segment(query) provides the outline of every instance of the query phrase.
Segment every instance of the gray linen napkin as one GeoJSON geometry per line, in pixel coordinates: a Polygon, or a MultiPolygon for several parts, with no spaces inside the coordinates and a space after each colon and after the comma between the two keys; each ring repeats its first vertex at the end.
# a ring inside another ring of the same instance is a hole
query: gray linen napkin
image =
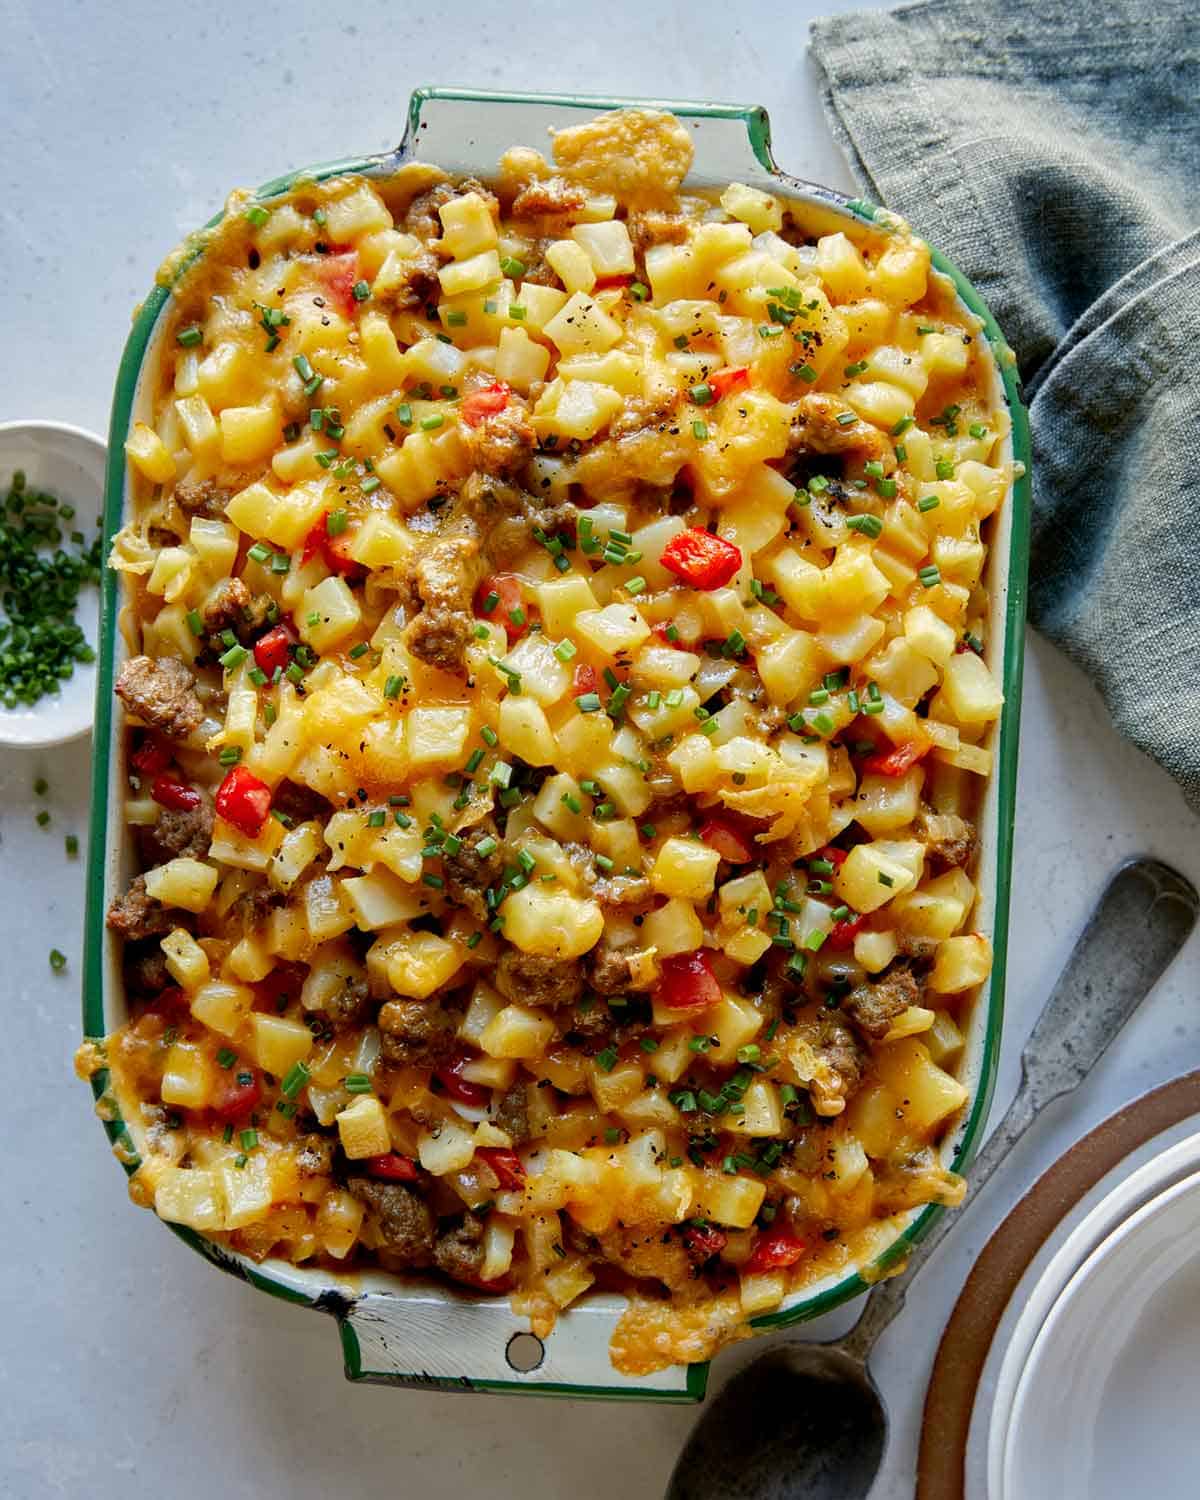
{"type": "Polygon", "coordinates": [[[1031,414],[1035,463],[1031,618],[1081,665],[1101,688],[1117,727],[1177,778],[1193,808],[1200,806],[1200,227],[1200,26],[1186,0],[926,0],[888,13],[851,14],[813,23],[812,46],[830,120],[868,197],[894,208],[960,266],[984,295],[1017,355],[1031,414]]]}

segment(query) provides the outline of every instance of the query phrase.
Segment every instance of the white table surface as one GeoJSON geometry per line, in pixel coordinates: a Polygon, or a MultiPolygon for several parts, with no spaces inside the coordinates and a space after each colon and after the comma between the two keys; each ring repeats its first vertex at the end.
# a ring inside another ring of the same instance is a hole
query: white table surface
{"type": "MultiPolygon", "coordinates": [[[[0,756],[0,938],[9,1082],[0,1093],[9,1229],[0,1239],[4,1348],[0,1361],[0,1495],[205,1498],[490,1494],[533,1500],[652,1500],[660,1495],[695,1409],[433,1394],[345,1385],[333,1323],[263,1296],[215,1272],[125,1199],[124,1184],[69,1061],[78,1033],[83,864],[65,859],[64,833],[86,834],[88,745],[0,756]],[[35,827],[32,783],[50,779],[51,830],[35,827]],[[52,945],[70,956],[64,975],[49,972],[52,945]]],[[[839,1],[637,4],[450,5],[428,22],[417,6],[265,1],[253,6],[0,0],[0,346],[5,351],[0,418],[56,417],[105,431],[112,378],[132,310],[163,252],[216,209],[230,185],[256,183],[289,166],[395,144],[411,87],[423,83],[762,102],[771,110],[778,160],[797,174],[847,187],[851,180],[824,125],[805,52],[807,18],[839,1]]],[[[1052,650],[1031,637],[1027,666],[1006,1039],[996,1106],[1014,1090],[1020,1046],[1105,873],[1124,856],[1149,850],[1200,880],[1197,823],[1171,781],[1115,736],[1092,688],[1052,650]]],[[[975,1253],[1021,1189],[1080,1133],[1139,1092],[1200,1063],[1200,946],[1194,940],[1079,1096],[1047,1117],[919,1281],[875,1361],[896,1426],[877,1500],[910,1498],[920,1404],[938,1335],[975,1253]]],[[[740,1346],[716,1363],[711,1390],[762,1346],[740,1346]]]]}

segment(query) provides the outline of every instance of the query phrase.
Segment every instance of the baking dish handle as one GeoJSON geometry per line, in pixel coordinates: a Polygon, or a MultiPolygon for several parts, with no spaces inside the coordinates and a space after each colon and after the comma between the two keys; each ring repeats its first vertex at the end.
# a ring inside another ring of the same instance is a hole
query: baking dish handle
{"type": "Polygon", "coordinates": [[[383,1288],[364,1292],[353,1300],[327,1307],[339,1320],[346,1375],[349,1380],[455,1391],[474,1391],[692,1402],[704,1397],[708,1365],[677,1366],[642,1377],[626,1376],[613,1369],[608,1348],[613,1329],[625,1305],[624,1298],[598,1297],[564,1312],[553,1334],[544,1342],[528,1331],[527,1323],[513,1314],[507,1298],[475,1299],[449,1290],[398,1292],[383,1288]]]}
{"type": "Polygon", "coordinates": [[[491,94],[484,91],[425,87],[415,90],[410,99],[406,134],[397,153],[400,159],[435,161],[450,173],[478,172],[483,160],[491,171],[499,154],[513,142],[548,151],[550,131],[584,121],[603,110],[629,107],[662,108],[686,121],[695,141],[695,165],[690,179],[698,184],[741,181],[777,170],[771,153],[769,117],[762,106],[663,100],[636,100],[567,95],[491,94]]]}

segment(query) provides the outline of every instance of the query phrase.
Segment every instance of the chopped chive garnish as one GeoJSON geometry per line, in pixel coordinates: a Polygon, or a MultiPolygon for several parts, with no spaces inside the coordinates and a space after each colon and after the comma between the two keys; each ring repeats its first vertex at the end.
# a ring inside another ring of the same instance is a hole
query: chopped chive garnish
{"type": "Polygon", "coordinates": [[[439,413],[435,413],[421,419],[419,426],[422,431],[431,431],[440,428],[444,423],[445,419],[443,414],[439,413]]]}
{"type": "Polygon", "coordinates": [[[707,383],[701,382],[692,387],[689,391],[689,398],[694,405],[704,406],[710,404],[714,398],[712,389],[707,383]]]}
{"type": "Polygon", "coordinates": [[[882,532],[882,522],[878,517],[871,514],[861,514],[847,517],[846,522],[847,528],[872,538],[877,538],[882,532]]]}
{"type": "Polygon", "coordinates": [[[701,420],[697,420],[692,423],[692,430],[694,437],[698,440],[702,441],[707,439],[709,434],[707,424],[701,420]]]}
{"type": "Polygon", "coordinates": [[[934,495],[930,495],[919,499],[917,507],[920,512],[927,512],[939,506],[940,500],[938,496],[934,495]]]}
{"type": "Polygon", "coordinates": [[[855,424],[858,419],[856,414],[852,412],[845,412],[838,415],[836,419],[838,425],[845,428],[855,424]]]}
{"type": "Polygon", "coordinates": [[[527,269],[526,264],[518,258],[510,256],[506,256],[500,259],[500,271],[506,276],[518,279],[525,276],[527,269]]]}
{"type": "Polygon", "coordinates": [[[578,696],[575,700],[577,709],[582,713],[589,713],[599,711],[602,705],[598,692],[589,692],[578,696]]]}
{"type": "Polygon", "coordinates": [[[929,588],[941,582],[940,568],[935,564],[930,564],[918,570],[917,577],[925,588],[929,588]]]}
{"type": "Polygon", "coordinates": [[[577,648],[573,642],[568,639],[563,639],[553,649],[553,653],[560,662],[565,663],[572,660],[577,653],[577,648]]]}
{"type": "Polygon", "coordinates": [[[186,348],[198,346],[202,342],[203,332],[199,325],[192,324],[184,327],[177,331],[176,340],[179,345],[186,348]]]}
{"type": "Polygon", "coordinates": [[[66,955],[56,948],[52,948],[49,953],[49,964],[53,971],[58,972],[62,972],[67,963],[66,955]]]}

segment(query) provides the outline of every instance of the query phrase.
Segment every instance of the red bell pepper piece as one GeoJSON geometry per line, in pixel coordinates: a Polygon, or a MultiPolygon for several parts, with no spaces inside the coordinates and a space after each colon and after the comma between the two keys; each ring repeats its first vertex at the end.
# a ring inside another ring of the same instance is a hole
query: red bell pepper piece
{"type": "Polygon", "coordinates": [[[722,997],[721,988],[713,973],[707,953],[701,949],[688,953],[667,957],[662,962],[656,997],[667,1009],[683,1012],[700,1012],[719,1002],[722,997]]]}
{"type": "Polygon", "coordinates": [[[823,859],[839,867],[844,863],[848,856],[847,851],[835,846],[824,846],[813,858],[823,859]]]}
{"type": "Polygon", "coordinates": [[[158,735],[148,734],[142,738],[141,742],[131,756],[131,762],[135,769],[145,775],[155,776],[166,770],[173,758],[173,752],[170,744],[158,735]]]}
{"type": "Polygon", "coordinates": [[[526,1178],[525,1168],[516,1152],[507,1148],[477,1148],[476,1156],[481,1159],[489,1166],[496,1176],[502,1189],[519,1191],[523,1188],[526,1178]]]}
{"type": "Polygon", "coordinates": [[[329,512],[323,512],[306,536],[303,546],[301,561],[305,565],[319,552],[331,572],[349,576],[363,569],[345,550],[349,543],[349,537],[341,535],[330,537],[327,527],[329,512]]]}
{"type": "Polygon", "coordinates": [[[151,796],[159,805],[172,810],[189,811],[199,807],[203,800],[199,791],[167,775],[159,775],[154,781],[151,788],[151,796]]]}
{"type": "Polygon", "coordinates": [[[507,631],[510,642],[519,639],[528,628],[528,618],[524,609],[521,582],[514,574],[496,574],[484,581],[477,591],[475,601],[475,613],[489,622],[502,623],[507,631]],[[512,619],[512,613],[518,611],[526,617],[519,624],[512,619]],[[499,597],[490,609],[485,606],[493,594],[499,597]]]}
{"type": "Polygon", "coordinates": [[[216,793],[215,803],[217,814],[250,838],[257,837],[270,813],[271,789],[245,767],[238,764],[229,771],[216,793]]]}
{"type": "Polygon", "coordinates": [[[461,1057],[446,1067],[436,1071],[435,1075],[446,1091],[451,1097],[470,1107],[484,1107],[490,1102],[491,1089],[461,1077],[461,1070],[470,1063],[468,1057],[461,1057]]]}
{"type": "Polygon", "coordinates": [[[469,426],[473,428],[477,426],[486,418],[500,412],[507,406],[512,390],[504,381],[495,381],[487,386],[469,393],[463,397],[459,409],[462,420],[469,426]]]}
{"type": "Polygon", "coordinates": [[[578,697],[590,692],[596,691],[598,686],[598,678],[595,668],[588,664],[578,664],[574,669],[573,677],[572,696],[578,697]]]}
{"type": "Polygon", "coordinates": [[[270,678],[278,668],[281,671],[286,670],[290,660],[290,649],[296,642],[295,636],[287,625],[280,623],[267,632],[254,644],[253,651],[255,661],[260,670],[270,678]]]}
{"type": "Polygon", "coordinates": [[[805,1242],[783,1229],[772,1229],[761,1233],[749,1258],[745,1263],[744,1270],[751,1272],[761,1272],[788,1267],[796,1263],[804,1254],[808,1247],[805,1242]]]}
{"type": "Polygon", "coordinates": [[[725,586],[735,576],[742,564],[742,552],[735,545],[702,529],[691,528],[672,537],[661,554],[661,564],[688,586],[701,590],[711,590],[725,586]]]}
{"type": "Polygon", "coordinates": [[[744,367],[726,367],[715,371],[707,376],[707,383],[712,391],[715,399],[721,399],[732,391],[749,385],[749,368],[744,367]]]}
{"type": "Polygon", "coordinates": [[[217,1119],[234,1123],[249,1116],[260,1103],[262,1091],[260,1077],[256,1069],[240,1067],[235,1070],[221,1071],[210,1108],[217,1119]]]}
{"type": "Polygon", "coordinates": [[[728,1240],[728,1235],[722,1230],[712,1225],[688,1225],[681,1233],[682,1242],[689,1259],[696,1265],[701,1265],[724,1249],[728,1240]]]}
{"type": "Polygon", "coordinates": [[[860,915],[850,919],[842,920],[835,922],[826,939],[826,946],[833,950],[842,951],[850,949],[853,945],[854,939],[864,924],[865,918],[860,915]]]}
{"type": "Polygon", "coordinates": [[[410,1182],[417,1180],[419,1174],[416,1163],[409,1158],[399,1153],[391,1152],[368,1158],[365,1164],[368,1174],[374,1177],[390,1181],[410,1182]]]}
{"type": "Polygon", "coordinates": [[[733,864],[748,863],[754,856],[752,846],[742,831],[729,821],[719,817],[711,817],[702,824],[699,831],[701,839],[711,848],[720,854],[721,858],[733,864]]]}
{"type": "Polygon", "coordinates": [[[895,747],[889,751],[872,754],[863,763],[864,770],[898,778],[902,776],[915,764],[928,754],[932,747],[931,742],[923,739],[909,741],[895,747]]]}
{"type": "Polygon", "coordinates": [[[343,315],[350,316],[356,306],[352,288],[361,278],[357,251],[351,250],[345,252],[322,257],[317,267],[317,275],[330,300],[343,315]]]}

